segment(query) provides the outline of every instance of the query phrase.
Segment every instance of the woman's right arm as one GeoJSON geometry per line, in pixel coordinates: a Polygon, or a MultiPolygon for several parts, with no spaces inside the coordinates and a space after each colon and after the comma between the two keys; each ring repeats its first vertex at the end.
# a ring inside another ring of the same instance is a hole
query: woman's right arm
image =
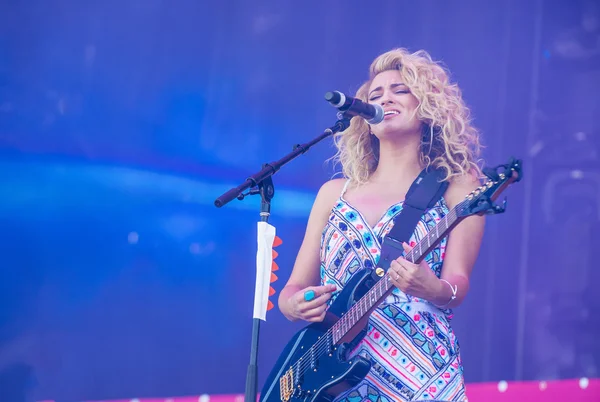
{"type": "Polygon", "coordinates": [[[298,253],[290,278],[281,292],[278,301],[281,312],[291,321],[303,320],[313,322],[318,322],[324,319],[328,301],[331,297],[332,292],[337,288],[333,285],[317,286],[320,282],[320,252],[321,234],[327,223],[333,206],[340,194],[346,179],[334,179],[323,184],[318,193],[310,213],[303,241],[298,253]],[[304,293],[310,289],[316,293],[314,299],[307,302],[304,298],[304,293]]]}

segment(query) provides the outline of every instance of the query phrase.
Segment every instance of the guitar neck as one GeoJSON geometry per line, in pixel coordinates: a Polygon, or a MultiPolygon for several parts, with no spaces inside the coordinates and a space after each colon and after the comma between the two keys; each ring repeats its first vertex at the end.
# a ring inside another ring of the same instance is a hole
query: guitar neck
{"type": "MultiPolygon", "coordinates": [[[[333,343],[337,343],[360,321],[380,304],[394,289],[389,272],[386,272],[384,276],[357,302],[331,327],[333,343]]],[[[405,258],[414,263],[419,263],[432,249],[436,247],[445,236],[459,221],[457,212],[463,203],[461,203],[455,207],[437,223],[435,227],[431,230],[406,254],[405,258]]]]}

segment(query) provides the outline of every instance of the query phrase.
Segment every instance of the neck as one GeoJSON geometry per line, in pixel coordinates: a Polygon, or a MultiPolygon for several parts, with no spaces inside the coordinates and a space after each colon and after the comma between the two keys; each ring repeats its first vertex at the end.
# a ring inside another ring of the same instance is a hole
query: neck
{"type": "Polygon", "coordinates": [[[380,140],[379,162],[376,170],[371,177],[372,181],[380,183],[397,184],[412,180],[419,174],[422,168],[419,155],[420,151],[419,149],[421,140],[420,134],[415,134],[411,135],[405,135],[400,138],[391,139],[385,138],[380,140]]]}

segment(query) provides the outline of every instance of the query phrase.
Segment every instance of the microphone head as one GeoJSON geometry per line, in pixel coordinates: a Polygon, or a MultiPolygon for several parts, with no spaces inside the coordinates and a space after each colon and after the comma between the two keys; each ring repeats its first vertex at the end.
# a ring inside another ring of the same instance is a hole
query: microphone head
{"type": "Polygon", "coordinates": [[[325,95],[325,99],[329,102],[335,107],[339,107],[343,106],[346,101],[346,98],[344,94],[338,91],[330,91],[332,92],[327,92],[325,95]]]}
{"type": "Polygon", "coordinates": [[[384,110],[382,106],[377,104],[371,104],[371,105],[375,110],[375,116],[372,118],[366,121],[370,124],[377,124],[383,121],[384,119],[384,110]]]}

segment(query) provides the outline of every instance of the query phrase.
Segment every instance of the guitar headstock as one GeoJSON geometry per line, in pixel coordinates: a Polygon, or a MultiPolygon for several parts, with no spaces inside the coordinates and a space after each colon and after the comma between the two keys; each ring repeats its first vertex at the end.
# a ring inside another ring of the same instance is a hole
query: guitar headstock
{"type": "Polygon", "coordinates": [[[495,214],[504,212],[506,207],[506,199],[501,206],[493,203],[500,194],[510,185],[521,180],[522,176],[522,161],[517,159],[512,158],[506,165],[499,165],[494,168],[487,168],[483,170],[488,179],[479,187],[466,196],[465,200],[458,205],[457,212],[457,216],[463,218],[472,215],[495,214]]]}

